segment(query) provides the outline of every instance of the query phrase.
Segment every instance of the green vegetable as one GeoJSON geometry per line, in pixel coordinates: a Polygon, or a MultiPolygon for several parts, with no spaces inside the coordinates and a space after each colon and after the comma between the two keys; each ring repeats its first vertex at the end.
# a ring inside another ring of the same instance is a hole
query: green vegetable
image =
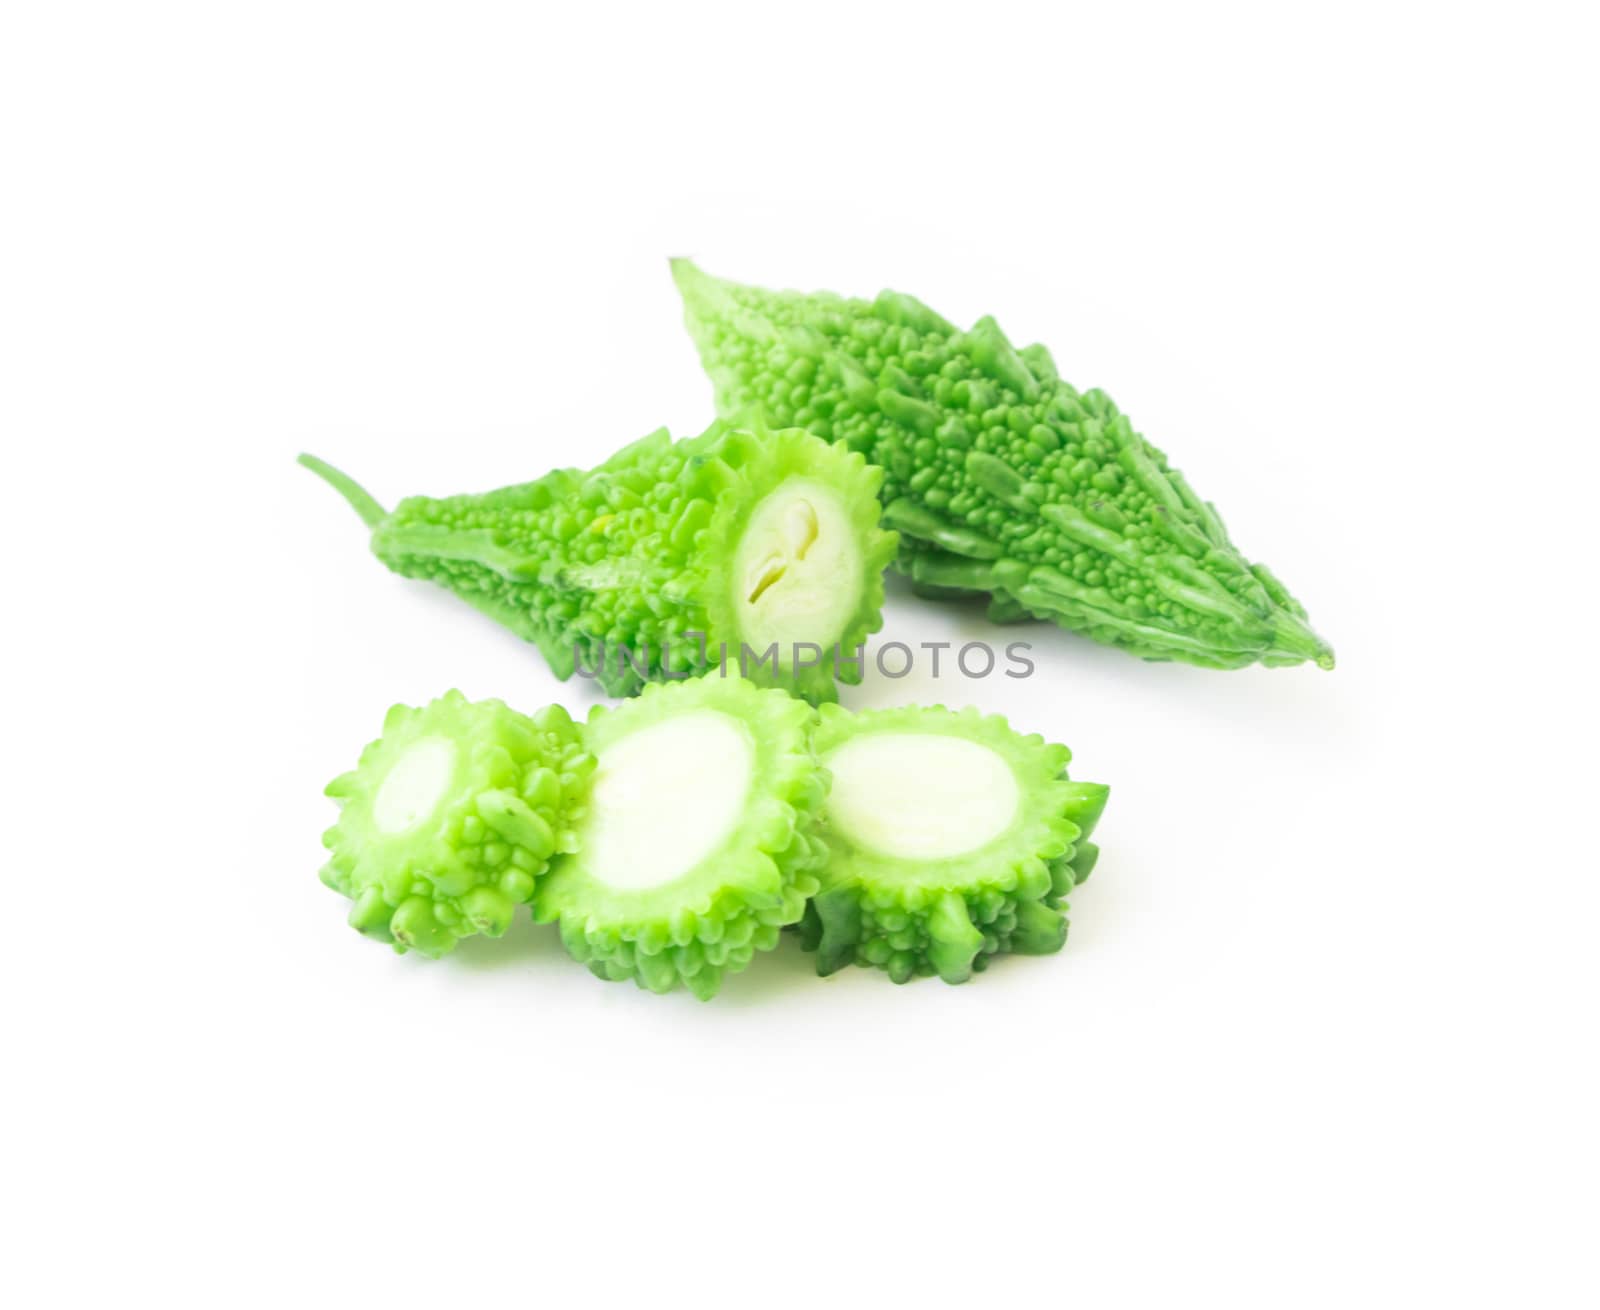
{"type": "Polygon", "coordinates": [[[396,573],[436,581],[536,645],[562,679],[581,667],[614,695],[632,695],[644,684],[724,665],[814,701],[836,699],[835,679],[857,683],[856,649],[881,625],[882,573],[894,551],[895,535],[878,528],[881,474],[856,455],[797,430],[757,434],[716,425],[699,437],[674,443],[663,429],[632,444],[592,471],[558,470],[538,480],[482,495],[406,499],[388,514],[359,485],[313,456],[300,459],[339,490],[373,530],[372,549],[396,573]]]}
{"type": "Polygon", "coordinates": [[[576,833],[575,852],[557,860],[536,891],[533,912],[540,922],[557,922],[566,949],[598,976],[665,993],[680,982],[703,1000],[715,995],[725,974],[745,969],[755,952],[776,946],[780,928],[800,920],[806,900],[815,890],[824,848],[814,829],[827,789],[827,774],[816,766],[808,741],[815,713],[789,696],[736,679],[710,676],[693,681],[648,687],[636,701],[592,710],[585,739],[598,761],[586,814],[576,833]]]}
{"type": "Polygon", "coordinates": [[[813,742],[819,761],[834,777],[822,830],[830,853],[801,929],[803,945],[818,952],[818,973],[829,974],[852,962],[885,969],[896,983],[935,973],[949,983],[963,982],[1000,952],[1043,954],[1059,950],[1067,936],[1064,895],[1088,876],[1099,850],[1087,840],[1106,802],[1107,787],[1067,780],[1068,748],[1012,731],[1002,718],[940,707],[891,709],[854,715],[826,706],[813,742]]]}
{"type": "Polygon", "coordinates": [[[1060,379],[1048,352],[1039,344],[1016,350],[989,317],[964,334],[916,299],[886,290],[873,301],[775,292],[719,281],[680,259],[672,264],[691,332],[715,386],[718,411],[810,431],[858,450],[886,471],[884,521],[902,534],[898,567],[926,594],[988,593],[996,619],[1011,620],[1029,613],[1152,660],[1176,659],[1216,668],[1313,662],[1332,669],[1334,652],[1307,624],[1304,610],[1264,566],[1249,564],[1230,541],[1216,512],[1098,389],[1081,393],[1060,379]]]}
{"type": "Polygon", "coordinates": [[[556,705],[529,719],[497,701],[471,702],[455,691],[419,710],[396,705],[355,769],[328,785],[342,812],[323,839],[331,854],[322,879],[355,902],[349,921],[368,935],[436,958],[471,933],[504,934],[517,904],[530,903],[536,921],[557,923],[568,952],[599,976],[664,993],[682,984],[704,1000],[794,924],[825,975],[851,962],[884,968],[897,983],[922,974],[961,983],[1000,952],[1049,954],[1066,938],[1065,895],[1088,877],[1099,851],[1087,840],[1106,802],[1107,788],[1066,778],[1067,748],[1017,734],[1000,718],[933,706],[851,714],[831,704],[818,713],[787,694],[732,676],[646,686],[641,696],[616,708],[597,706],[579,727],[556,705]]]}
{"type": "Polygon", "coordinates": [[[458,939],[478,932],[499,937],[509,925],[515,906],[529,901],[553,854],[573,849],[575,824],[595,763],[581,745],[580,731],[561,707],[553,705],[531,719],[495,700],[473,703],[454,690],[420,710],[398,704],[388,712],[381,737],[366,746],[356,769],[335,779],[325,790],[342,806],[339,820],[323,837],[331,855],[321,874],[325,884],[354,901],[349,922],[365,935],[436,958],[452,948],[458,939]]]}

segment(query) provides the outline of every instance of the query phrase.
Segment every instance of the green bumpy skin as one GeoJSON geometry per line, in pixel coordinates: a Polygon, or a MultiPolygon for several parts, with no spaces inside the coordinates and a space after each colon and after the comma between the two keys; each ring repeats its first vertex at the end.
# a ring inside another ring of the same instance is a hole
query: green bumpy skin
{"type": "Polygon", "coordinates": [[[473,703],[455,690],[420,709],[397,704],[387,713],[382,735],[363,750],[357,768],[332,781],[325,791],[341,805],[339,820],[322,838],[330,853],[321,880],[354,902],[349,923],[369,937],[437,959],[463,937],[478,933],[497,938],[508,929],[516,905],[529,902],[552,856],[571,850],[595,763],[582,744],[581,731],[561,706],[550,706],[531,719],[494,700],[473,703]]]}
{"type": "Polygon", "coordinates": [[[556,861],[534,895],[534,918],[557,924],[567,950],[602,980],[633,980],[639,987],[663,994],[681,983],[702,1000],[715,995],[725,975],[745,969],[756,952],[774,948],[781,928],[800,921],[826,851],[816,830],[827,789],[827,773],[818,768],[808,744],[815,712],[790,696],[734,678],[710,678],[645,688],[641,697],[615,708],[595,707],[584,736],[598,763],[586,818],[576,834],[576,853],[556,861]]]}
{"type": "Polygon", "coordinates": [[[1231,543],[1219,516],[1100,390],[1080,393],[1061,379],[1043,345],[1015,349],[990,317],[963,333],[913,297],[885,290],[873,301],[765,290],[714,279],[683,259],[672,268],[684,302],[687,325],[714,384],[719,413],[804,429],[859,451],[886,472],[884,521],[902,534],[898,566],[919,593],[937,597],[987,593],[996,621],[1038,617],[1151,660],[1178,660],[1212,668],[1335,662],[1332,650],[1307,624],[1305,611],[1265,566],[1248,562],[1231,543]]]}
{"type": "Polygon", "coordinates": [[[1099,849],[1087,840],[1103,810],[1109,788],[1067,779],[1068,748],[1014,732],[1002,717],[935,707],[896,708],[853,715],[827,705],[813,741],[820,764],[833,770],[833,785],[822,828],[830,854],[800,930],[804,948],[818,951],[817,971],[825,976],[851,963],[884,969],[896,983],[934,974],[951,984],[965,981],[1000,953],[1045,954],[1060,950],[1066,936],[1065,896],[1092,870],[1099,849]]]}
{"type": "Polygon", "coordinates": [[[562,680],[579,668],[614,696],[635,695],[646,682],[683,678],[710,668],[734,669],[762,685],[780,686],[814,703],[837,698],[836,681],[860,682],[856,651],[882,624],[883,572],[895,553],[896,535],[879,527],[881,473],[857,455],[800,431],[754,432],[716,425],[698,437],[674,443],[664,429],[635,442],[592,471],[560,469],[538,480],[481,495],[406,499],[389,513],[347,476],[309,455],[300,460],[345,495],[372,529],[372,549],[385,564],[404,576],[434,580],[537,646],[562,680]]]}

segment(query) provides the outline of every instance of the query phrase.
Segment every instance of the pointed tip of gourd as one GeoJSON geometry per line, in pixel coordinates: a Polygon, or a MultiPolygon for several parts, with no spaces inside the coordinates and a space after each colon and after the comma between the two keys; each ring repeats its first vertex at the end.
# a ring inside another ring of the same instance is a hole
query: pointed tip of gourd
{"type": "Polygon", "coordinates": [[[685,256],[671,256],[668,261],[671,274],[675,283],[681,291],[687,290],[691,284],[707,280],[708,276],[696,264],[692,258],[685,256]]]}
{"type": "Polygon", "coordinates": [[[1289,664],[1310,661],[1325,672],[1334,669],[1336,662],[1333,648],[1301,619],[1287,610],[1279,610],[1272,618],[1273,635],[1272,654],[1280,658],[1268,662],[1289,664]]]}

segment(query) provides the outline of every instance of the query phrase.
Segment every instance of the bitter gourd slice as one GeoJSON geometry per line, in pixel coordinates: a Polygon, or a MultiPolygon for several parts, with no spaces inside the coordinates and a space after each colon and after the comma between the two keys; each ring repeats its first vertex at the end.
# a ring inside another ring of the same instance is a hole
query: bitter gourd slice
{"type": "Polygon", "coordinates": [[[895,982],[936,974],[950,984],[965,981],[999,952],[1043,954],[1061,949],[1067,930],[1063,898],[1091,869],[1098,851],[1087,839],[1106,803],[1107,787],[1067,780],[1068,748],[1014,732],[1002,717],[940,707],[887,709],[854,715],[826,705],[813,744],[833,779],[822,830],[830,854],[801,928],[803,946],[817,951],[817,972],[827,975],[850,963],[884,968],[895,982]]]}
{"type": "Polygon", "coordinates": [[[879,527],[881,473],[859,456],[799,430],[755,433],[717,425],[695,438],[673,443],[664,428],[630,445],[592,471],[560,469],[538,480],[481,495],[406,499],[389,513],[347,476],[309,455],[301,460],[341,491],[372,529],[373,552],[395,572],[440,583],[539,647],[563,680],[580,668],[616,696],[635,694],[645,682],[679,678],[713,667],[735,669],[759,684],[784,687],[813,702],[837,698],[836,681],[859,682],[858,647],[881,626],[882,574],[895,550],[895,535],[879,527]]]}
{"type": "Polygon", "coordinates": [[[990,317],[963,333],[913,297],[886,291],[872,301],[764,290],[711,278],[685,259],[672,262],[690,332],[713,381],[719,413],[805,429],[860,451],[886,472],[884,521],[902,534],[897,566],[923,595],[988,593],[996,619],[1037,616],[1152,660],[1179,660],[1213,668],[1314,663],[1332,669],[1334,652],[1306,623],[1305,611],[1265,566],[1248,562],[1231,542],[1219,516],[1099,389],[1081,393],[1062,380],[1043,345],[1015,349],[990,317]]]}
{"type": "Polygon", "coordinates": [[[337,823],[323,835],[330,856],[321,874],[325,884],[354,901],[349,922],[365,935],[436,958],[452,948],[458,939],[478,932],[497,937],[508,928],[516,905],[527,903],[552,856],[571,849],[594,761],[582,745],[580,730],[561,706],[550,706],[531,719],[496,700],[470,702],[456,690],[422,708],[395,705],[385,718],[382,735],[363,750],[357,768],[335,779],[325,790],[342,806],[337,823]]]}
{"type": "Polygon", "coordinates": [[[827,774],[816,765],[808,743],[815,712],[792,697],[736,678],[710,675],[693,681],[649,686],[634,702],[592,710],[584,738],[598,761],[586,814],[575,833],[575,852],[556,861],[535,892],[534,915],[541,922],[556,922],[568,951],[603,980],[629,980],[654,992],[670,991],[680,982],[702,1000],[715,995],[725,975],[745,969],[755,952],[773,948],[781,928],[798,921],[816,886],[824,849],[815,829],[827,786],[827,774]]]}

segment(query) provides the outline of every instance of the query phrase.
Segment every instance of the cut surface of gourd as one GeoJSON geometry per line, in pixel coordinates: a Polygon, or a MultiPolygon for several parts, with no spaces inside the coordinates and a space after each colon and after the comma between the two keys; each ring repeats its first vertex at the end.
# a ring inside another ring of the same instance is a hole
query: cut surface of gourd
{"type": "Polygon", "coordinates": [[[794,660],[794,647],[805,643],[825,651],[839,642],[856,611],[863,588],[865,567],[859,543],[859,534],[835,490],[812,478],[791,478],[754,507],[735,554],[730,580],[744,643],[759,654],[776,644],[780,661],[786,665],[794,660]]]}
{"type": "Polygon", "coordinates": [[[750,791],[753,748],[746,725],[724,712],[707,709],[679,715],[628,734],[606,749],[598,764],[586,819],[578,835],[586,869],[595,880],[617,890],[640,890],[661,886],[689,873],[733,835],[750,791]]]}
{"type": "Polygon", "coordinates": [[[373,820],[378,830],[386,835],[395,835],[411,830],[433,813],[443,798],[455,765],[456,751],[450,740],[440,737],[429,737],[415,743],[391,767],[380,785],[373,803],[373,820]]]}
{"type": "Polygon", "coordinates": [[[964,738],[922,733],[882,732],[850,739],[832,753],[826,764],[835,779],[827,814],[837,832],[858,846],[897,858],[938,860],[966,854],[992,841],[1014,821],[1019,801],[1018,785],[1006,761],[989,747],[964,738]]]}
{"type": "Polygon", "coordinates": [[[703,999],[715,994],[726,975],[746,968],[756,952],[776,946],[780,929],[801,919],[825,851],[816,829],[827,788],[827,773],[817,766],[809,742],[815,712],[798,699],[735,677],[709,677],[648,686],[634,702],[593,710],[584,737],[596,760],[595,783],[571,853],[555,861],[534,896],[535,918],[558,923],[564,946],[599,977],[666,993],[681,984],[703,999]]]}
{"type": "Polygon", "coordinates": [[[386,716],[382,735],[365,748],[355,769],[330,782],[326,792],[340,804],[339,821],[323,835],[330,856],[321,874],[325,884],[351,899],[350,923],[363,933],[405,951],[441,956],[463,937],[477,933],[498,937],[509,926],[516,905],[529,902],[536,882],[555,853],[570,849],[594,764],[581,742],[579,729],[559,705],[526,717],[498,701],[471,702],[454,690],[423,708],[395,705],[386,716]]]}
{"type": "Polygon", "coordinates": [[[948,982],[962,982],[1000,952],[1045,954],[1061,948],[1067,931],[1062,899],[1093,861],[1095,849],[1086,839],[1105,803],[1106,788],[1067,780],[1068,749],[1014,732],[1001,717],[937,707],[882,710],[856,715],[825,705],[815,739],[818,758],[834,777],[822,828],[830,853],[802,927],[802,943],[818,952],[818,972],[828,974],[850,963],[882,968],[897,982],[936,974],[948,982]]]}

